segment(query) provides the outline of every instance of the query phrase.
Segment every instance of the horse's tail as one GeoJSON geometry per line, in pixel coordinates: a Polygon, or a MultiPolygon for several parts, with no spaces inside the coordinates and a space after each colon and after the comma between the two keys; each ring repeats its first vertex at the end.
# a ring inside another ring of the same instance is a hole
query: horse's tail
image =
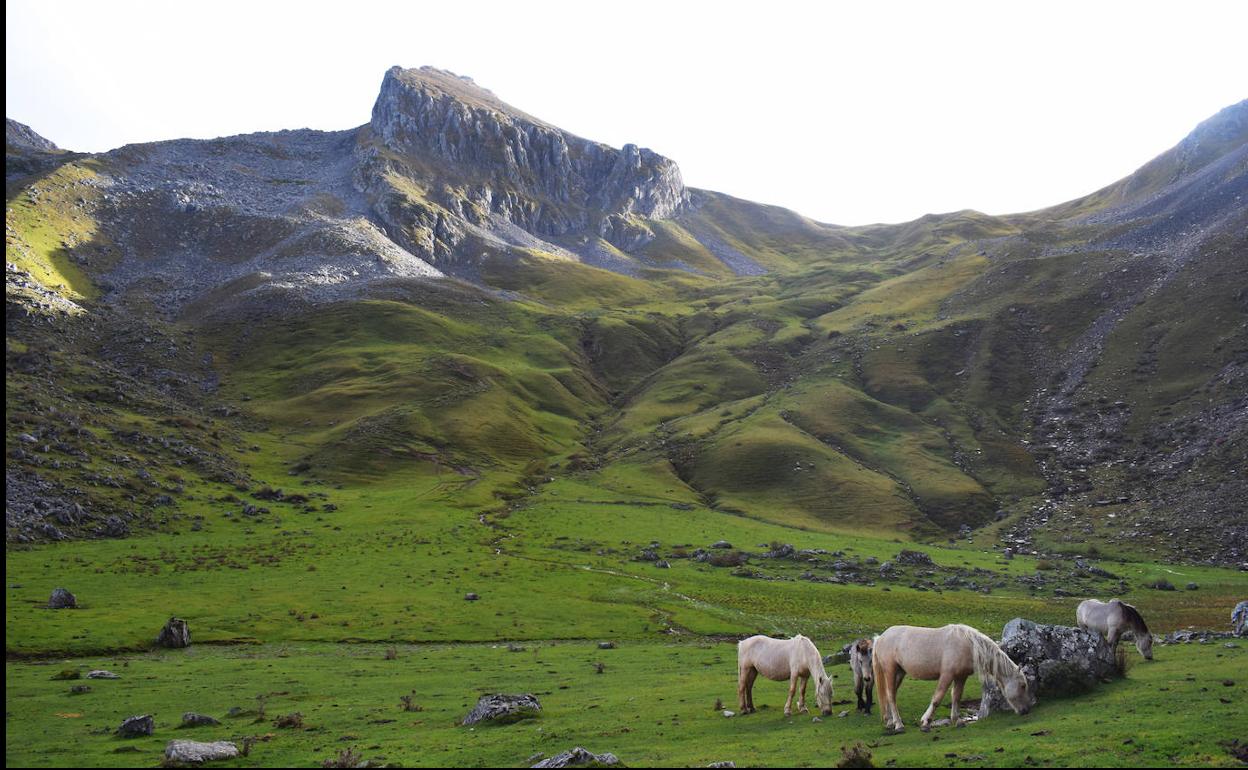
{"type": "Polygon", "coordinates": [[[1018,667],[992,639],[975,629],[968,626],[959,626],[959,629],[972,646],[973,664],[976,673],[982,680],[989,679],[1003,689],[1006,679],[1018,674],[1018,667]]]}
{"type": "Polygon", "coordinates": [[[1146,635],[1150,633],[1145,621],[1137,609],[1133,606],[1123,602],[1121,607],[1126,620],[1134,632],[1146,635]]]}

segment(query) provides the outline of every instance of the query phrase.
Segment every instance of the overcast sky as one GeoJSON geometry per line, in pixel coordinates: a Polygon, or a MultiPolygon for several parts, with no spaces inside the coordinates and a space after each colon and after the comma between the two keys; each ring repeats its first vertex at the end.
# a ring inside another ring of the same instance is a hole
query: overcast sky
{"type": "Polygon", "coordinates": [[[6,4],[6,113],[68,149],[98,151],[133,142],[293,128],[343,129],[366,123],[385,68],[429,64],[470,76],[516,107],[583,136],[618,146],[631,141],[676,159],[688,184],[789,207],[820,220],[844,224],[908,220],[926,213],[972,208],[991,213],[1025,211],[1074,198],[1122,177],[1179,140],[1201,120],[1248,96],[1244,35],[1248,27],[1248,2],[921,2],[754,2],[739,7],[723,2],[413,2],[156,2],[9,0],[6,4]]]}

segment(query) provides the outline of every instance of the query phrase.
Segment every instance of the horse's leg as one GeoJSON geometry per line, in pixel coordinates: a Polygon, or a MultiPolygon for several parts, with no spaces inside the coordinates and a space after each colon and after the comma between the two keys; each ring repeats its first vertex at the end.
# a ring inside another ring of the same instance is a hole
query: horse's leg
{"type": "Polygon", "coordinates": [[[966,679],[964,676],[963,678],[955,679],[952,685],[951,696],[952,701],[951,710],[951,722],[954,727],[960,726],[959,715],[960,702],[966,679]]]}
{"type": "Polygon", "coordinates": [[[741,714],[747,714],[755,711],[752,699],[752,689],[757,676],[757,670],[753,666],[749,666],[742,672],[739,687],[739,703],[741,714]]]}
{"type": "Polygon", "coordinates": [[[930,727],[931,719],[935,709],[942,701],[953,680],[952,676],[942,672],[931,702],[921,718],[920,729],[926,732],[930,727]]]}
{"type": "Polygon", "coordinates": [[[1114,626],[1108,629],[1107,641],[1111,647],[1116,647],[1121,634],[1121,628],[1114,626]]]}
{"type": "Polygon", "coordinates": [[[805,701],[805,696],[807,685],[809,680],[809,676],[801,677],[801,682],[798,706],[798,713],[809,713],[805,701]]]}
{"type": "Polygon", "coordinates": [[[787,717],[792,715],[792,701],[797,688],[798,677],[795,675],[791,675],[788,696],[784,708],[784,715],[787,717]]]}
{"type": "Polygon", "coordinates": [[[864,680],[860,671],[854,670],[854,684],[857,703],[857,710],[861,713],[864,709],[864,697],[863,699],[864,680]]]}
{"type": "Polygon", "coordinates": [[[873,688],[869,682],[865,688],[865,713],[870,715],[873,702],[873,688]]]}

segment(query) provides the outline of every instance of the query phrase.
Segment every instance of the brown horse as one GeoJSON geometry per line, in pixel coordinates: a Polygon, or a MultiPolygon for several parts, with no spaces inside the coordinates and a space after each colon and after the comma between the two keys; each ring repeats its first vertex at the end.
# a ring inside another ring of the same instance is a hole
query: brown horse
{"type": "Polygon", "coordinates": [[[1082,628],[1094,631],[1105,637],[1111,647],[1115,647],[1124,631],[1131,631],[1140,654],[1147,660],[1152,660],[1152,636],[1143,618],[1135,607],[1115,598],[1106,603],[1093,599],[1085,600],[1079,604],[1076,611],[1077,623],[1082,628]]]}
{"type": "Polygon", "coordinates": [[[919,680],[939,680],[931,703],[921,719],[921,730],[929,729],[933,712],[943,699],[946,691],[952,686],[951,722],[958,726],[959,707],[965,681],[973,672],[983,679],[991,679],[1001,690],[1016,713],[1026,714],[1036,702],[1026,678],[1019,668],[989,637],[966,625],[952,624],[939,628],[893,626],[875,638],[873,650],[874,673],[886,727],[896,732],[904,729],[897,707],[896,693],[904,677],[908,674],[919,680]]]}
{"type": "Polygon", "coordinates": [[[824,716],[830,716],[833,696],[832,680],[826,673],[819,651],[809,639],[801,635],[785,640],[756,635],[738,643],[739,707],[742,714],[755,712],[751,690],[758,674],[775,681],[789,680],[789,694],[784,707],[784,716],[792,716],[792,699],[800,681],[799,713],[807,712],[805,701],[806,686],[810,677],[815,677],[817,705],[824,716]]]}

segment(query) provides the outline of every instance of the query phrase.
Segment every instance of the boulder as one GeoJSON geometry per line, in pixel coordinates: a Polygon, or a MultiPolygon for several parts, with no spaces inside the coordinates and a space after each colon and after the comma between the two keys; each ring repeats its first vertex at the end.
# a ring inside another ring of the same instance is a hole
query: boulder
{"type": "Polygon", "coordinates": [[[1248,600],[1238,602],[1232,613],[1232,620],[1233,632],[1236,636],[1241,637],[1248,636],[1248,600]]]}
{"type": "MultiPolygon", "coordinates": [[[[1083,693],[1119,674],[1114,648],[1099,634],[1080,628],[1040,624],[1016,617],[1004,626],[1000,648],[1023,670],[1038,698],[1061,697],[1083,693]]],[[[980,712],[981,719],[996,711],[1008,710],[1009,706],[1000,690],[990,681],[984,681],[980,712]]]]}
{"type": "Polygon", "coordinates": [[[106,670],[91,670],[85,677],[89,679],[120,679],[119,675],[113,672],[106,670]]]}
{"type": "Polygon", "coordinates": [[[725,540],[720,540],[711,544],[710,548],[721,549],[732,549],[732,544],[725,540]]]}
{"type": "Polygon", "coordinates": [[[600,754],[595,754],[580,746],[543,760],[533,765],[533,768],[597,767],[625,767],[615,755],[608,752],[600,754]]]}
{"type": "Polygon", "coordinates": [[[471,725],[486,721],[504,724],[538,716],[542,710],[537,698],[531,694],[516,695],[502,694],[481,696],[475,707],[462,721],[461,725],[471,725]]]}
{"type": "Polygon", "coordinates": [[[52,591],[47,607],[51,609],[56,609],[77,608],[77,601],[75,595],[66,589],[59,587],[52,591]]]}
{"type": "Polygon", "coordinates": [[[154,731],[154,716],[148,715],[133,716],[124,720],[117,730],[117,736],[124,738],[132,738],[152,735],[154,731]]]}
{"type": "Polygon", "coordinates": [[[206,762],[224,760],[239,757],[239,749],[234,743],[226,741],[206,742],[200,742],[187,740],[171,740],[165,748],[165,758],[168,763],[200,764],[206,762]]]}
{"type": "Polygon", "coordinates": [[[220,721],[208,715],[193,712],[185,712],[182,717],[181,727],[185,728],[205,726],[220,725],[220,721]]]}
{"type": "Polygon", "coordinates": [[[924,552],[912,550],[901,550],[894,559],[900,564],[922,566],[934,566],[934,563],[929,555],[924,552]]]}
{"type": "Polygon", "coordinates": [[[187,621],[172,616],[159,633],[156,642],[158,646],[169,648],[184,648],[190,646],[191,638],[187,621]]]}

